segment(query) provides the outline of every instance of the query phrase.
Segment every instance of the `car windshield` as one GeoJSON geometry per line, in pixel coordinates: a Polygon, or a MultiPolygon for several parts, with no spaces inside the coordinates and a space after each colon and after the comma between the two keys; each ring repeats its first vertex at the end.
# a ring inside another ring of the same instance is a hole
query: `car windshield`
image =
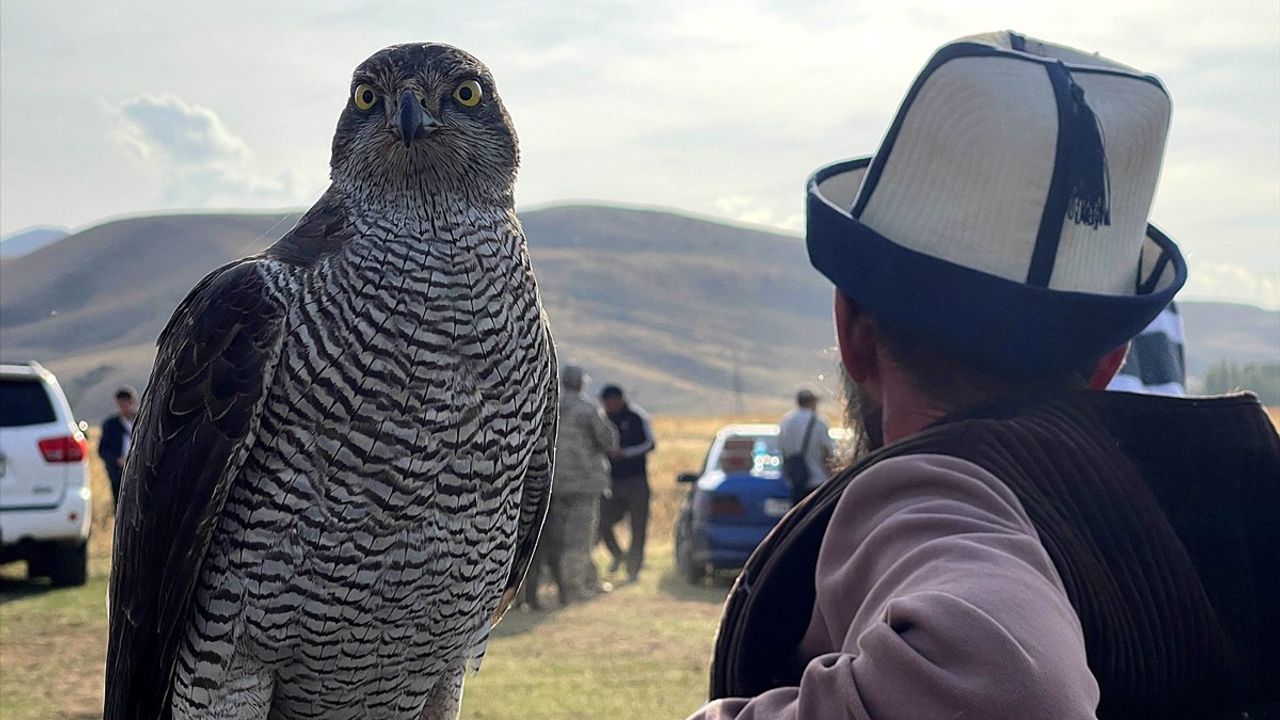
{"type": "Polygon", "coordinates": [[[725,439],[718,461],[716,469],[726,473],[737,473],[748,472],[753,474],[780,471],[781,459],[777,445],[777,437],[773,435],[734,435],[725,439]]]}
{"type": "Polygon", "coordinates": [[[56,421],[56,416],[43,385],[38,379],[31,380],[23,379],[5,378],[0,380],[0,427],[13,427],[49,423],[56,421]]]}

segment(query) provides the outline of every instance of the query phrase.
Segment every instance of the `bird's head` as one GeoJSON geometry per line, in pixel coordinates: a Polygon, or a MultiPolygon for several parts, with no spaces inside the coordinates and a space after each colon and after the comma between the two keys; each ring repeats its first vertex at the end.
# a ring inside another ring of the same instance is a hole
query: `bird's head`
{"type": "Polygon", "coordinates": [[[331,176],[337,187],[370,201],[456,192],[510,198],[518,162],[518,143],[512,123],[499,98],[491,74],[479,60],[459,49],[444,44],[404,44],[388,47],[365,60],[354,72],[346,105],[339,120],[332,147],[331,176]]]}

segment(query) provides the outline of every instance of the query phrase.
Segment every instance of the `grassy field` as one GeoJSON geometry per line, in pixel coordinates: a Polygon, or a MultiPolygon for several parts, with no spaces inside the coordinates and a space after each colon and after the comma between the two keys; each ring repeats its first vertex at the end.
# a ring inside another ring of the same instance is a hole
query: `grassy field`
{"type": "MultiPolygon", "coordinates": [[[[705,696],[707,663],[727,580],[702,588],[689,587],[676,577],[671,566],[671,528],[685,490],[674,483],[676,472],[699,469],[711,436],[728,419],[659,417],[653,423],[659,446],[650,460],[653,496],[647,568],[639,583],[624,586],[595,601],[548,612],[512,611],[497,629],[482,670],[468,680],[463,715],[465,720],[569,720],[608,717],[680,718],[697,708],[705,696]]],[[[4,720],[80,720],[100,717],[106,630],[105,600],[111,540],[111,509],[105,476],[97,462],[91,464],[95,509],[90,582],[82,588],[56,589],[26,579],[22,562],[0,567],[0,717],[4,720]]]]}
{"type": "MultiPolygon", "coordinates": [[[[495,632],[482,672],[468,679],[463,714],[464,720],[572,720],[607,717],[681,718],[704,700],[707,663],[721,604],[728,585],[726,578],[706,587],[691,588],[676,577],[671,564],[671,525],[685,491],[673,482],[676,472],[698,469],[710,438],[727,418],[656,418],[653,425],[659,442],[651,463],[654,496],[647,569],[639,583],[622,587],[595,601],[549,612],[512,611],[495,632]]],[[[85,720],[99,717],[103,682],[106,580],[109,569],[111,518],[105,476],[96,464],[92,468],[96,516],[91,548],[91,580],[83,588],[57,589],[27,581],[20,562],[0,567],[0,717],[4,720],[85,720]]],[[[1271,410],[1272,419],[1280,426],[1280,411],[1271,410]]]]}

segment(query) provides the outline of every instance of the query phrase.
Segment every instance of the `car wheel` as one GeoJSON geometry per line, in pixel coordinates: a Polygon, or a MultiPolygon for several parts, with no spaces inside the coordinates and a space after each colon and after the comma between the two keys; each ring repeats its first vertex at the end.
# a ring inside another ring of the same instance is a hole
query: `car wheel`
{"type": "Polygon", "coordinates": [[[49,576],[49,569],[51,565],[50,558],[51,552],[42,548],[31,553],[27,558],[28,568],[27,577],[32,579],[49,576]]]}
{"type": "Polygon", "coordinates": [[[48,560],[47,573],[53,586],[58,587],[80,586],[85,584],[87,580],[87,543],[82,543],[74,546],[59,546],[51,549],[48,560]]]}
{"type": "Polygon", "coordinates": [[[687,516],[677,523],[675,549],[677,569],[681,576],[688,582],[696,585],[701,584],[706,574],[706,565],[695,561],[693,555],[694,551],[691,524],[687,516]]]}

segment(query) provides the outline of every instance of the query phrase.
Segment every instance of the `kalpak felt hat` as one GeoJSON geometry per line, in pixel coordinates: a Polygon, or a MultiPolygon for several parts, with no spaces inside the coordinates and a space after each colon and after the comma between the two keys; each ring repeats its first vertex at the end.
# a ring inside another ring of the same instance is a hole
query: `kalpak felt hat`
{"type": "Polygon", "coordinates": [[[985,370],[1020,375],[1079,369],[1129,340],[1151,321],[1186,282],[1187,266],[1175,243],[1148,222],[1169,125],[1171,101],[1159,79],[1098,56],[1004,31],[962,39],[940,48],[915,80],[874,157],[839,162],[821,169],[808,180],[806,240],[812,264],[893,333],[922,341],[985,370]]]}

